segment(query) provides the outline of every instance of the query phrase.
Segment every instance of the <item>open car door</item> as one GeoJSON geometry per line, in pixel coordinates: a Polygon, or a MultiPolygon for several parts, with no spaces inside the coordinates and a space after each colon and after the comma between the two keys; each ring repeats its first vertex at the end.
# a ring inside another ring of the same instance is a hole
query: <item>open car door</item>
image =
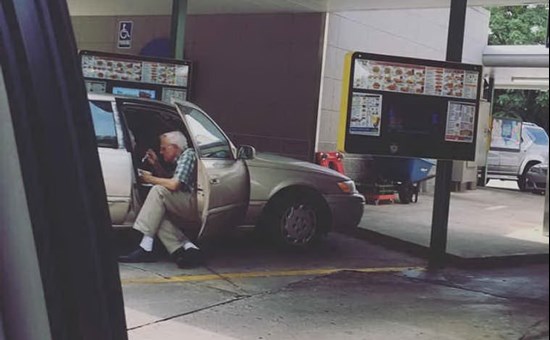
{"type": "MultiPolygon", "coordinates": [[[[138,180],[138,176],[137,169],[151,170],[143,159],[145,153],[148,149],[152,149],[159,155],[159,136],[163,133],[170,131],[178,130],[185,133],[186,128],[178,112],[171,106],[159,103],[137,99],[125,98],[116,98],[116,107],[119,114],[126,144],[132,155],[133,165],[129,174],[133,172],[133,213],[129,222],[134,222],[136,216],[152,185],[143,183],[138,180]]],[[[162,165],[168,172],[171,165],[167,164],[162,165]]],[[[158,160],[162,162],[160,155],[158,160]]]]}
{"type": "Polygon", "coordinates": [[[250,182],[248,169],[244,160],[237,158],[235,148],[220,128],[203,112],[197,107],[182,103],[176,103],[179,112],[190,134],[191,141],[195,148],[197,155],[197,198],[202,224],[198,236],[199,240],[226,232],[235,226],[243,223],[249,201],[250,191],[250,182]]]}

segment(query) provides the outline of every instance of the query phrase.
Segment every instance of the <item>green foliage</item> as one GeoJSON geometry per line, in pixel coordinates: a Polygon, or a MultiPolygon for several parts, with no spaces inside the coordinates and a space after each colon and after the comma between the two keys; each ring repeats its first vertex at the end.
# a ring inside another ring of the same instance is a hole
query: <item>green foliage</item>
{"type": "Polygon", "coordinates": [[[548,4],[544,5],[513,6],[495,7],[490,9],[491,13],[489,43],[489,45],[544,45],[546,40],[548,9],[548,4]]]}
{"type": "Polygon", "coordinates": [[[520,90],[496,90],[493,111],[493,115],[496,117],[501,117],[518,118],[528,122],[532,122],[542,127],[547,131],[549,130],[549,120],[548,91],[520,90]]]}
{"type": "MultiPolygon", "coordinates": [[[[489,45],[544,45],[546,40],[548,12],[549,4],[544,5],[510,6],[490,8],[491,13],[489,45]]],[[[503,117],[518,118],[529,122],[533,122],[549,131],[549,116],[548,91],[520,90],[496,90],[494,97],[493,115],[497,117],[503,117]]]]}

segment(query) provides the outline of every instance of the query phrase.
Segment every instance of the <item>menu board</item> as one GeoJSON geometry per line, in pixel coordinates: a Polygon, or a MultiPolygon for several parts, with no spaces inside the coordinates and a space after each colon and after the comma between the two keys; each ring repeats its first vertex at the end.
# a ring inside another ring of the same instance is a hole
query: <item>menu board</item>
{"type": "Polygon", "coordinates": [[[175,99],[187,100],[191,65],[188,61],[118,54],[90,51],[80,51],[81,63],[83,74],[86,79],[87,88],[89,92],[114,93],[113,89],[123,89],[124,94],[130,96],[149,97],[169,102],[175,99]]]}
{"type": "Polygon", "coordinates": [[[179,65],[156,62],[145,62],[133,61],[115,58],[110,58],[84,55],[82,58],[82,66],[84,77],[113,80],[140,82],[163,85],[181,86],[187,87],[189,72],[189,66],[185,65],[179,65]]]}
{"type": "Polygon", "coordinates": [[[479,79],[479,73],[458,69],[439,67],[433,67],[410,64],[393,63],[369,60],[357,59],[355,63],[354,88],[358,89],[396,92],[425,95],[440,96],[458,98],[475,99],[477,95],[479,79]]]}
{"type": "Polygon", "coordinates": [[[346,56],[342,112],[338,140],[338,151],[360,154],[441,159],[474,160],[475,156],[479,102],[482,80],[482,66],[457,63],[355,52],[346,56]]]}

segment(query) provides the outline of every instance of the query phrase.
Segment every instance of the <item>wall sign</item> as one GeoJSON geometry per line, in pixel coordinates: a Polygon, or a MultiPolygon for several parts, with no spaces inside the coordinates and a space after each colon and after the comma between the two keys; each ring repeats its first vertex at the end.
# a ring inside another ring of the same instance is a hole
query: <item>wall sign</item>
{"type": "Polygon", "coordinates": [[[338,150],[350,153],[443,159],[474,160],[479,103],[482,77],[480,65],[474,65],[380,55],[355,52],[346,57],[341,114],[341,121],[338,139],[338,150]]]}
{"type": "Polygon", "coordinates": [[[118,27],[119,25],[118,32],[118,48],[121,49],[127,49],[131,48],[132,35],[133,23],[132,21],[120,21],[118,27]]]}

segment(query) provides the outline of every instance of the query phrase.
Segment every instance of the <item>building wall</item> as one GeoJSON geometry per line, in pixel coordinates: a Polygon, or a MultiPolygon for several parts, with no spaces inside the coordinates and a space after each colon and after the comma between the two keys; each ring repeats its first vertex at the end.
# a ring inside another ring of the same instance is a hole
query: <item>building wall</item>
{"type": "MultiPolygon", "coordinates": [[[[227,133],[236,144],[251,144],[259,151],[266,151],[312,161],[314,151],[319,101],[325,14],[312,14],[259,14],[237,15],[205,15],[189,16],[187,20],[185,47],[185,58],[192,61],[194,66],[191,91],[191,100],[206,110],[227,133]]],[[[78,48],[118,53],[138,54],[153,39],[169,38],[171,17],[161,16],[143,17],[72,17],[78,48]],[[134,21],[132,49],[117,49],[118,23],[121,19],[134,21]]]]}
{"type": "MultiPolygon", "coordinates": [[[[357,51],[441,60],[445,60],[449,9],[418,9],[414,10],[382,10],[320,14],[266,14],[189,16],[187,25],[186,40],[186,58],[194,61],[195,66],[192,100],[207,110],[238,144],[253,144],[261,151],[268,151],[311,160],[315,150],[331,151],[336,149],[337,130],[339,119],[344,55],[349,51],[357,51]]],[[[72,17],[78,48],[120,53],[139,54],[143,47],[153,39],[169,38],[170,29],[170,16],[113,17],[72,17]],[[120,20],[132,20],[134,24],[132,48],[125,50],[117,49],[117,28],[120,20]]],[[[489,12],[479,8],[468,8],[463,62],[481,63],[482,51],[487,41],[489,12]]],[[[365,158],[349,154],[346,158],[346,173],[355,178],[365,172],[362,163],[354,160],[365,158]]]]}
{"type": "Polygon", "coordinates": [[[111,16],[73,16],[71,19],[78,48],[82,50],[88,50],[139,55],[141,50],[145,47],[147,43],[155,39],[169,38],[170,34],[171,16],[143,16],[133,17],[111,16]],[[118,49],[118,25],[119,21],[133,21],[132,44],[131,49],[118,49]]]}
{"type": "MultiPolygon", "coordinates": [[[[324,151],[336,150],[337,132],[339,122],[344,58],[347,52],[356,51],[426,59],[445,60],[450,9],[413,9],[409,10],[377,10],[373,11],[332,13],[327,16],[327,36],[325,54],[325,64],[323,69],[322,94],[318,126],[318,138],[315,150],[324,151]]],[[[468,8],[467,12],[463,62],[481,64],[482,52],[487,42],[490,13],[484,9],[478,8],[468,8]]],[[[355,155],[347,155],[345,162],[346,173],[353,178],[361,180],[368,171],[366,157],[355,155]]]]}
{"type": "Polygon", "coordinates": [[[188,21],[185,56],[195,62],[195,71],[193,100],[211,114],[237,144],[252,144],[260,151],[268,151],[307,160],[313,159],[319,101],[322,58],[322,48],[325,18],[325,14],[257,14],[253,15],[212,15],[190,16],[188,21]]]}

